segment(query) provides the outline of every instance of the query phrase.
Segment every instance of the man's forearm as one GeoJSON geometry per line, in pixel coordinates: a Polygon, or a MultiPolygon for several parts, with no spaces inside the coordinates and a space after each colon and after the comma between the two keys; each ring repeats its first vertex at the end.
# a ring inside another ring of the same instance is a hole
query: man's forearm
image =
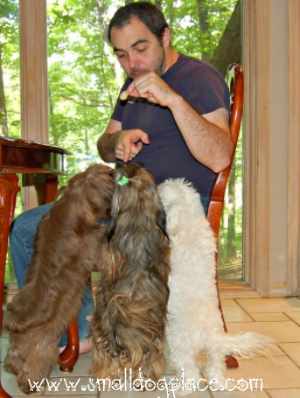
{"type": "Polygon", "coordinates": [[[113,162],[116,160],[115,155],[115,150],[116,144],[120,136],[121,132],[122,131],[120,131],[113,134],[106,133],[101,136],[98,141],[97,144],[98,151],[102,159],[107,162],[113,162]]]}
{"type": "Polygon", "coordinates": [[[216,125],[212,123],[202,116],[187,102],[181,96],[177,96],[170,107],[175,120],[189,149],[195,158],[202,163],[216,172],[218,172],[227,167],[230,161],[233,148],[233,146],[229,132],[224,130],[216,125]]]}

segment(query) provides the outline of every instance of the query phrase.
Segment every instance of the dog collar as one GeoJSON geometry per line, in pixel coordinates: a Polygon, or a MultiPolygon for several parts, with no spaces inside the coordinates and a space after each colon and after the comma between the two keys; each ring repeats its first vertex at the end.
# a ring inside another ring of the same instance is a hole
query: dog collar
{"type": "Polygon", "coordinates": [[[128,185],[129,180],[128,177],[124,176],[120,177],[116,180],[116,182],[117,184],[122,186],[127,185],[128,185]]]}
{"type": "Polygon", "coordinates": [[[110,218],[102,218],[97,220],[97,224],[106,225],[110,225],[112,221],[112,219],[110,218]]]}

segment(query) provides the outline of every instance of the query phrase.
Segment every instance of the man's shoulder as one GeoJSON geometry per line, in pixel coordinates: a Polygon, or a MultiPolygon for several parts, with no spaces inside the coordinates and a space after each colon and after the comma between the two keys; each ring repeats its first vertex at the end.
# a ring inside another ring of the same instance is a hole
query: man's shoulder
{"type": "Polygon", "coordinates": [[[201,74],[203,76],[208,75],[213,75],[223,80],[223,77],[219,71],[212,65],[208,62],[197,58],[181,54],[180,56],[182,60],[182,64],[185,68],[187,70],[192,71],[192,72],[201,74]]]}
{"type": "Polygon", "coordinates": [[[181,55],[181,66],[176,75],[174,88],[196,108],[203,113],[209,113],[219,108],[229,109],[229,94],[227,85],[222,75],[211,65],[205,61],[190,57],[191,56],[181,55]]]}

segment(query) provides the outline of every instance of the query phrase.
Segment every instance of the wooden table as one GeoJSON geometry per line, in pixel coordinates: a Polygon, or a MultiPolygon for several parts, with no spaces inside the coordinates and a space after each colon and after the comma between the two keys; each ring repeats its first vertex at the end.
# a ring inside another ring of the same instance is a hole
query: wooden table
{"type": "MultiPolygon", "coordinates": [[[[64,164],[66,152],[62,149],[54,146],[44,145],[0,136],[0,334],[2,330],[3,312],[4,286],[5,266],[7,254],[9,230],[14,217],[15,206],[17,193],[20,191],[17,173],[22,175],[24,185],[34,185],[37,191],[39,204],[43,204],[53,201],[57,195],[58,175],[64,173],[64,164]]],[[[78,336],[76,323],[73,321],[69,328],[69,337],[72,336],[71,341],[69,340],[67,348],[60,357],[60,361],[61,367],[67,369],[69,367],[69,362],[73,363],[78,358],[78,336]]],[[[0,385],[0,398],[10,397],[4,390],[0,385]]]]}

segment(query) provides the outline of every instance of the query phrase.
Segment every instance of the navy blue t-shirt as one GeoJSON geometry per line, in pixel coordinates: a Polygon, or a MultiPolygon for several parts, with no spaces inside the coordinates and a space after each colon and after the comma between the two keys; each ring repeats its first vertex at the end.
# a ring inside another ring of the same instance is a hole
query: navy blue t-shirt
{"type": "MultiPolygon", "coordinates": [[[[184,178],[192,183],[199,193],[204,197],[209,198],[216,175],[213,171],[197,161],[190,152],[175,121],[171,112],[168,108],[144,101],[122,101],[118,100],[111,119],[122,122],[122,129],[129,129],[140,128],[149,135],[150,144],[144,145],[140,153],[135,157],[133,161],[141,162],[154,176],[157,183],[161,183],[168,178],[184,178]]],[[[171,66],[161,77],[167,84],[183,97],[201,114],[205,114],[222,107],[229,111],[229,94],[228,89],[221,75],[211,66],[204,62],[180,55],[176,63],[171,66]]],[[[127,88],[132,79],[127,79],[121,91],[127,88]]]]}

